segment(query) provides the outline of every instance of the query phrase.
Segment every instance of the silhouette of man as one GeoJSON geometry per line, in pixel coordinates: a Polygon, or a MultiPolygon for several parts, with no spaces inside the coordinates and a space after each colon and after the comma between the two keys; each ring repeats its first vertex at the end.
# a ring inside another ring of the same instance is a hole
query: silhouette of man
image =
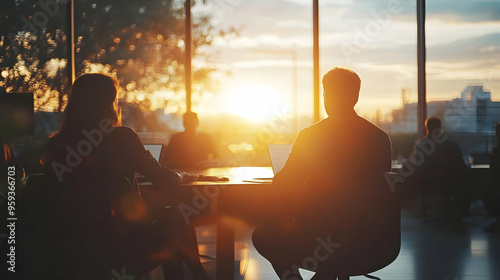
{"type": "Polygon", "coordinates": [[[465,190],[467,179],[468,170],[463,160],[463,156],[460,148],[458,144],[449,140],[447,136],[442,129],[441,120],[436,117],[430,117],[425,121],[426,131],[426,135],[415,144],[415,163],[421,163],[416,172],[418,187],[423,197],[423,203],[420,215],[425,215],[427,202],[429,195],[437,194],[454,196],[454,206],[441,204],[446,208],[443,219],[458,223],[466,210],[465,190]]]}
{"type": "Polygon", "coordinates": [[[280,279],[302,279],[298,271],[298,267],[317,271],[314,279],[329,279],[333,270],[330,260],[341,265],[340,255],[347,261],[350,248],[355,245],[361,247],[371,241],[378,242],[384,236],[375,229],[380,227],[380,210],[388,205],[383,201],[392,193],[384,179],[384,173],[391,170],[391,143],[387,134],[379,128],[357,115],[353,108],[358,100],[361,81],[355,72],[346,68],[334,68],[323,76],[324,104],[329,117],[301,131],[297,137],[285,167],[274,177],[272,199],[275,205],[276,213],[256,229],[253,235],[254,246],[266,258],[270,261],[280,279]],[[371,240],[361,237],[369,231],[371,240]],[[315,262],[309,258],[314,256],[315,262]]]}
{"type": "Polygon", "coordinates": [[[183,132],[172,135],[172,136],[166,150],[166,157],[161,157],[166,159],[165,165],[171,168],[181,170],[196,170],[218,165],[218,154],[213,141],[210,135],[198,131],[199,121],[197,113],[191,112],[186,112],[183,116],[183,124],[185,129],[183,132]]]}
{"type": "Polygon", "coordinates": [[[496,136],[497,145],[493,148],[491,152],[490,167],[491,169],[494,173],[497,179],[500,181],[500,130],[500,122],[499,122],[494,125],[496,136]]]}
{"type": "Polygon", "coordinates": [[[492,149],[491,153],[490,162],[490,169],[492,176],[492,182],[489,188],[486,192],[485,198],[483,199],[484,203],[489,205],[488,209],[491,214],[498,217],[495,221],[489,225],[485,227],[485,230],[489,232],[500,234],[500,122],[495,124],[496,138],[497,142],[496,146],[492,149]]]}

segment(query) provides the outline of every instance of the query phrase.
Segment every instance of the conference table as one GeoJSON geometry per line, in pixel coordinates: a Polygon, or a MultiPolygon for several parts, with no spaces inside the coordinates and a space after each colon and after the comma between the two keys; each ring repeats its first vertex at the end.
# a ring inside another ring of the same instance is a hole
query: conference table
{"type": "MultiPolygon", "coordinates": [[[[265,207],[270,205],[262,205],[263,199],[271,189],[271,179],[266,180],[263,178],[273,178],[273,173],[271,167],[215,167],[197,172],[197,175],[221,177],[227,181],[194,181],[182,185],[187,188],[191,188],[193,192],[191,210],[195,209],[201,212],[205,209],[199,209],[202,205],[203,199],[199,196],[205,196],[205,201],[209,198],[209,211],[204,215],[215,218],[216,228],[216,279],[226,280],[233,279],[235,274],[235,231],[238,221],[243,221],[251,223],[259,219],[264,214],[265,207]]],[[[196,225],[196,217],[191,216],[194,224],[196,225]]]]}
{"type": "MultiPolygon", "coordinates": [[[[267,215],[274,205],[268,197],[279,197],[272,188],[271,179],[274,175],[271,167],[214,167],[187,173],[210,177],[205,180],[192,181],[180,184],[183,191],[183,202],[179,204],[179,209],[187,222],[195,226],[208,223],[215,223],[216,227],[216,280],[227,280],[234,279],[235,273],[235,230],[241,222],[254,225],[261,219],[267,215]],[[219,181],[215,177],[221,177],[219,181]]],[[[148,184],[142,184],[141,193],[145,191],[148,184]]]]}
{"type": "MultiPolygon", "coordinates": [[[[215,223],[216,227],[216,280],[222,280],[234,279],[235,271],[235,230],[239,222],[253,224],[272,207],[265,198],[272,191],[270,179],[263,179],[273,177],[272,167],[215,167],[188,173],[205,176],[213,176],[201,180],[180,184],[183,191],[183,202],[179,204],[179,208],[186,222],[195,226],[201,223],[215,223]],[[219,181],[215,177],[221,177],[219,181]]],[[[141,192],[146,187],[142,185],[141,192]]]]}
{"type": "MultiPolygon", "coordinates": [[[[266,198],[273,191],[270,179],[264,179],[273,177],[272,167],[214,167],[188,173],[209,177],[181,184],[181,188],[185,191],[184,199],[179,208],[187,222],[196,225],[201,221],[208,221],[216,224],[216,280],[223,280],[234,279],[235,271],[235,229],[240,220],[251,224],[266,215],[266,211],[272,206],[266,198]]],[[[483,172],[487,171],[489,166],[483,165],[470,166],[471,170],[483,172]]],[[[403,166],[393,165],[393,170],[397,171],[403,166]]]]}

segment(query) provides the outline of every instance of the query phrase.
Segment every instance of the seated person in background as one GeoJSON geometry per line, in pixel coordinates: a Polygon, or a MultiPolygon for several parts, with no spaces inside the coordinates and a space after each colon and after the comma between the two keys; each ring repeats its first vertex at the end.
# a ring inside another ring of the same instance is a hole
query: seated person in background
{"type": "Polygon", "coordinates": [[[319,238],[336,248],[329,248],[325,254],[331,253],[328,260],[320,262],[314,279],[330,279],[336,268],[332,268],[330,260],[341,268],[342,264],[356,261],[354,256],[348,255],[358,248],[371,248],[365,253],[370,255],[391,252],[391,248],[376,248],[368,244],[386,244],[382,241],[393,237],[385,234],[382,224],[386,214],[385,209],[391,206],[392,193],[384,178],[384,173],[391,170],[391,142],[387,134],[379,128],[356,114],[353,108],[358,100],[361,81],[356,73],[347,68],[334,68],[323,77],[324,103],[328,118],[301,131],[296,138],[293,148],[283,169],[275,175],[269,195],[271,200],[266,209],[280,211],[273,214],[269,211],[267,220],[258,226],[253,234],[253,244],[260,253],[271,262],[276,273],[280,279],[302,279],[295,265],[300,266],[305,258],[312,256],[319,238]],[[336,261],[341,257],[346,257],[341,261],[336,261]]]}
{"type": "Polygon", "coordinates": [[[468,181],[468,170],[464,162],[462,153],[459,145],[454,142],[447,139],[448,137],[441,128],[441,120],[436,117],[430,117],[425,121],[426,131],[426,135],[415,144],[414,151],[416,167],[415,180],[417,190],[422,196],[422,203],[419,215],[425,216],[427,205],[427,200],[430,195],[449,195],[451,199],[450,205],[444,205],[443,219],[449,222],[460,222],[462,217],[466,214],[470,202],[465,193],[468,181]]]}
{"type": "MultiPolygon", "coordinates": [[[[495,126],[497,145],[492,149],[490,161],[490,168],[492,175],[492,181],[490,187],[485,196],[491,204],[490,213],[498,217],[500,216],[500,123],[496,123],[495,126]]],[[[500,233],[500,218],[497,218],[494,222],[485,228],[486,231],[496,233],[500,233]]]]}
{"type": "Polygon", "coordinates": [[[113,269],[122,275],[124,268],[126,275],[142,276],[160,264],[164,264],[176,259],[182,269],[182,261],[186,262],[193,274],[194,279],[204,280],[209,279],[202,266],[199,259],[195,230],[185,223],[176,207],[176,193],[179,177],[177,173],[161,166],[143,146],[137,134],[130,128],[121,126],[120,115],[117,105],[118,81],[108,76],[99,74],[87,74],[79,77],[73,84],[68,103],[63,115],[60,130],[49,139],[43,161],[44,172],[52,181],[60,198],[64,225],[62,229],[63,243],[68,250],[64,259],[69,264],[60,264],[61,268],[67,270],[60,279],[110,279],[114,278],[113,269]],[[142,198],[135,177],[135,172],[142,174],[153,181],[155,189],[161,192],[165,200],[163,205],[148,205],[142,198]],[[158,207],[162,209],[162,216],[154,212],[158,207]]]}
{"type": "Polygon", "coordinates": [[[197,113],[191,112],[186,112],[183,116],[183,123],[185,130],[172,136],[166,149],[165,150],[165,156],[161,156],[166,161],[161,163],[173,169],[184,171],[191,170],[202,169],[219,165],[218,154],[214,143],[210,135],[198,131],[199,121],[197,113]]]}

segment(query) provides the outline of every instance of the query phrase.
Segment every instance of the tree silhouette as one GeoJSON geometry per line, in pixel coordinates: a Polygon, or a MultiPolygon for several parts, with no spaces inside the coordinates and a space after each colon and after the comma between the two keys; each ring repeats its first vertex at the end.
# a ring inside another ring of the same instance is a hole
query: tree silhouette
{"type": "MultiPolygon", "coordinates": [[[[139,103],[142,109],[148,109],[153,103],[151,93],[162,90],[174,93],[183,93],[184,85],[184,33],[185,29],[184,16],[184,1],[164,0],[75,0],[75,31],[76,73],[101,72],[116,75],[125,93],[120,99],[127,102],[139,103]]],[[[0,5],[0,86],[13,93],[30,92],[35,95],[35,109],[60,111],[64,108],[69,82],[66,68],[67,62],[68,27],[67,22],[67,0],[3,0],[0,5]]],[[[216,52],[211,48],[214,38],[237,34],[233,27],[226,30],[216,27],[212,24],[211,15],[206,13],[193,16],[193,59],[201,63],[193,65],[194,90],[202,91],[210,86],[211,75],[218,70],[211,66],[216,52]]],[[[205,1],[195,1],[193,5],[205,4],[205,1]]],[[[164,105],[169,100],[163,100],[164,105]]]]}

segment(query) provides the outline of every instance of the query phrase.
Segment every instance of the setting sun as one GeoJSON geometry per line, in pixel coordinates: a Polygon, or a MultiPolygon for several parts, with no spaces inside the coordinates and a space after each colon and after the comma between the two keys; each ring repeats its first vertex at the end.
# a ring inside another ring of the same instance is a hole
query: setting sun
{"type": "Polygon", "coordinates": [[[274,90],[270,87],[261,85],[247,85],[236,89],[236,90],[228,95],[228,111],[232,114],[240,116],[253,121],[262,121],[271,119],[278,112],[287,106],[287,101],[274,90]]]}

